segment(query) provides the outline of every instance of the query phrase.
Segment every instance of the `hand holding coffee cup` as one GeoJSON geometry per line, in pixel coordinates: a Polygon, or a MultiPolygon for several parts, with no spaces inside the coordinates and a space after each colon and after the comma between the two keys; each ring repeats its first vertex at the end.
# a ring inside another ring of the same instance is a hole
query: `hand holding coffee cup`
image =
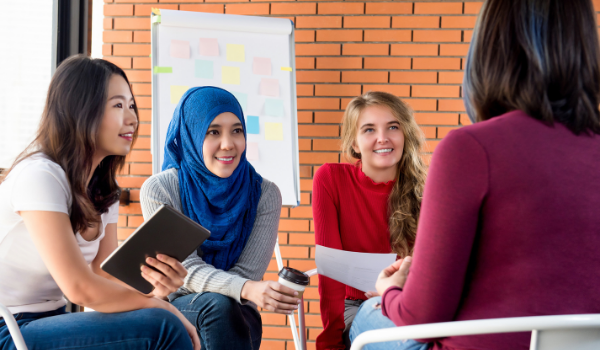
{"type": "Polygon", "coordinates": [[[247,281],[242,288],[241,294],[241,298],[254,302],[258,306],[266,310],[283,314],[291,314],[294,310],[298,309],[298,305],[301,301],[298,290],[274,281],[247,281]]]}
{"type": "Polygon", "coordinates": [[[302,272],[298,270],[291,268],[287,267],[283,267],[279,273],[279,283],[289,288],[293,289],[297,293],[293,293],[299,298],[302,298],[303,293],[306,287],[309,283],[309,276],[302,272]]]}

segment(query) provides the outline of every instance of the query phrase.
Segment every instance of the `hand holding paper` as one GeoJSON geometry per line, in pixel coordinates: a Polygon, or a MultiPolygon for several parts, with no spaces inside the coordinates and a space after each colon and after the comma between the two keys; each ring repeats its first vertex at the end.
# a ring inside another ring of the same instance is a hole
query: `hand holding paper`
{"type": "Polygon", "coordinates": [[[376,283],[377,292],[381,295],[390,287],[395,286],[403,288],[406,282],[409,271],[412,261],[412,257],[408,256],[406,258],[396,261],[392,264],[386,268],[380,273],[376,283]]]}

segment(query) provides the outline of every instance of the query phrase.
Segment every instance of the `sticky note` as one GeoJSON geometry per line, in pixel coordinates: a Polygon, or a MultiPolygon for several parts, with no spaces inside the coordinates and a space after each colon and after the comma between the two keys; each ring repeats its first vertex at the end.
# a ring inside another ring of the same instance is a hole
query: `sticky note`
{"type": "Polygon", "coordinates": [[[171,40],[170,55],[171,57],[176,58],[189,59],[190,57],[190,49],[189,42],[187,41],[175,40],[171,40]]]}
{"type": "Polygon", "coordinates": [[[199,41],[199,54],[202,56],[219,56],[218,40],[215,38],[200,38],[199,41]]]}
{"type": "Polygon", "coordinates": [[[262,78],[261,80],[260,87],[260,95],[275,97],[279,97],[279,83],[277,79],[266,78],[262,78]]]}
{"type": "Polygon", "coordinates": [[[195,77],[198,78],[209,79],[213,79],[214,77],[213,61],[203,60],[195,60],[195,77]]]}
{"type": "Polygon", "coordinates": [[[244,45],[236,44],[227,44],[226,48],[227,50],[227,61],[236,62],[245,62],[245,52],[244,45]]]}
{"type": "Polygon", "coordinates": [[[231,93],[235,96],[239,103],[245,115],[247,112],[247,94],[245,93],[235,92],[231,91],[231,93]]]}
{"type": "Polygon", "coordinates": [[[189,88],[188,86],[179,86],[173,85],[171,86],[170,87],[170,100],[171,104],[177,104],[183,95],[189,88]]]}
{"type": "Polygon", "coordinates": [[[154,72],[155,74],[164,73],[172,73],[172,67],[163,67],[155,66],[154,68],[154,72]]]}
{"type": "Polygon", "coordinates": [[[266,99],[265,104],[265,114],[269,116],[280,117],[282,117],[284,113],[284,109],[282,100],[274,99],[266,99]]]}
{"type": "Polygon", "coordinates": [[[254,142],[249,142],[247,143],[246,156],[247,160],[258,160],[259,158],[258,143],[254,142]]]}
{"type": "Polygon", "coordinates": [[[259,117],[255,116],[248,116],[246,120],[246,133],[249,134],[260,134],[259,121],[259,117]]]}
{"type": "Polygon", "coordinates": [[[266,122],[264,123],[265,133],[265,139],[268,140],[279,141],[283,140],[283,128],[282,123],[272,123],[266,122]]]}
{"type": "Polygon", "coordinates": [[[254,57],[253,60],[253,73],[259,75],[271,75],[271,59],[269,58],[254,57]]]}
{"type": "Polygon", "coordinates": [[[222,83],[225,84],[240,85],[240,68],[236,67],[222,66],[222,83]]]}
{"type": "Polygon", "coordinates": [[[291,72],[293,71],[291,67],[281,67],[282,72],[283,71],[287,71],[291,72]]]}

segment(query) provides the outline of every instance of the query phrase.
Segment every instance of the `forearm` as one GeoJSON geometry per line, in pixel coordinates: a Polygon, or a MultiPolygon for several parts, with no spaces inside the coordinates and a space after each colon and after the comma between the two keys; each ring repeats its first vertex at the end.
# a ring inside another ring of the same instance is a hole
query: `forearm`
{"type": "Polygon", "coordinates": [[[184,280],[184,288],[194,293],[210,292],[225,295],[241,303],[242,302],[240,296],[244,283],[250,279],[248,278],[214,268],[212,265],[206,263],[194,253],[182,263],[188,272],[188,274],[184,280]]]}

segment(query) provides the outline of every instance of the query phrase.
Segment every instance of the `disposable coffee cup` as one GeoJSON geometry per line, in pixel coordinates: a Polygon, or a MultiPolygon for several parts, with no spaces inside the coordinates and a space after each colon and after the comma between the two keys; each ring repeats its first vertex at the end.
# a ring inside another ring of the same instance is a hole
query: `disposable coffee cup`
{"type": "Polygon", "coordinates": [[[293,297],[301,298],[306,287],[309,283],[309,276],[302,272],[292,268],[287,267],[283,267],[279,273],[279,283],[294,290],[298,292],[298,296],[291,295],[284,293],[283,294],[293,297]]]}

